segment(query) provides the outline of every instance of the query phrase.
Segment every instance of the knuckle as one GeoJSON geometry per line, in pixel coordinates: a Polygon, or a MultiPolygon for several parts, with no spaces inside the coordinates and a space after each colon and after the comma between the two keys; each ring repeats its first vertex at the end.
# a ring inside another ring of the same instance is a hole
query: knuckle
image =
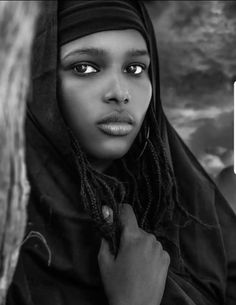
{"type": "Polygon", "coordinates": [[[147,246],[152,247],[154,246],[155,248],[156,243],[156,239],[154,235],[146,232],[141,232],[141,236],[143,240],[147,246]]]}
{"type": "Polygon", "coordinates": [[[156,238],[154,234],[149,234],[148,237],[150,241],[150,242],[155,243],[157,242],[156,238]]]}
{"type": "Polygon", "coordinates": [[[161,242],[160,243],[157,239],[156,241],[156,246],[159,251],[162,251],[163,249],[161,242]]]}
{"type": "Polygon", "coordinates": [[[163,250],[162,256],[164,261],[166,265],[169,265],[171,260],[170,257],[170,256],[167,251],[163,250]]]}

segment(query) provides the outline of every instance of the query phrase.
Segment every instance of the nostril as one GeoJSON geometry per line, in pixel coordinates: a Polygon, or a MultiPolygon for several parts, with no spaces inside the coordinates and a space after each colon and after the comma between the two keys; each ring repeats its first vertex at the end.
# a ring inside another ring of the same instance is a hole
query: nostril
{"type": "Polygon", "coordinates": [[[129,101],[129,97],[125,96],[124,97],[114,98],[116,97],[112,98],[109,98],[105,99],[105,102],[108,103],[112,103],[112,102],[121,104],[124,103],[122,104],[127,104],[129,101]]]}
{"type": "Polygon", "coordinates": [[[113,97],[105,97],[105,102],[108,103],[117,103],[118,102],[117,98],[113,97]]]}
{"type": "Polygon", "coordinates": [[[110,102],[118,103],[122,103],[127,104],[130,100],[130,96],[128,92],[124,93],[125,92],[121,93],[113,92],[114,93],[109,93],[105,95],[104,99],[106,103],[112,103],[110,102]]]}
{"type": "Polygon", "coordinates": [[[123,100],[124,104],[127,104],[129,101],[129,97],[127,95],[123,100]]]}

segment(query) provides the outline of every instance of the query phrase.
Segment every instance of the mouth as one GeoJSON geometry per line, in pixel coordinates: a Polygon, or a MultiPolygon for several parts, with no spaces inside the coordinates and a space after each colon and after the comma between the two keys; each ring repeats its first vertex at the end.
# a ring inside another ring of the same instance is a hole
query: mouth
{"type": "Polygon", "coordinates": [[[133,126],[127,123],[117,123],[113,122],[115,123],[99,124],[98,123],[98,128],[103,132],[108,135],[117,136],[125,136],[129,134],[132,131],[133,127],[133,126]]]}
{"type": "Polygon", "coordinates": [[[133,118],[129,113],[125,112],[120,113],[116,112],[112,112],[102,118],[97,124],[99,129],[104,133],[111,136],[125,136],[127,135],[133,130],[135,122],[133,118]]]}

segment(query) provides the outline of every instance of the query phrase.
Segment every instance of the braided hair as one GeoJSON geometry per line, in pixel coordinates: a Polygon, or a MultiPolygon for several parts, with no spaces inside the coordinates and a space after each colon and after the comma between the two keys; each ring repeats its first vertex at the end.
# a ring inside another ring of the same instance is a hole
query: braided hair
{"type": "MultiPolygon", "coordinates": [[[[148,232],[154,233],[158,228],[164,224],[170,224],[173,219],[173,215],[176,208],[187,216],[192,216],[180,205],[176,179],[167,157],[165,146],[161,137],[160,128],[156,119],[154,111],[151,106],[148,111],[149,115],[148,123],[150,131],[150,135],[146,142],[145,150],[139,160],[135,160],[134,156],[140,149],[136,139],[129,152],[122,159],[113,162],[119,163],[119,173],[115,176],[111,176],[94,170],[88,161],[80,145],[70,130],[70,137],[76,165],[78,177],[80,182],[80,188],[81,202],[86,211],[88,212],[102,236],[106,238],[109,242],[111,250],[115,253],[117,250],[119,242],[120,227],[119,216],[120,204],[125,203],[131,204],[136,215],[139,226],[148,232]],[[113,223],[107,223],[104,219],[102,212],[102,205],[108,205],[113,211],[113,223]]],[[[147,114],[144,122],[139,134],[143,134],[147,123],[147,114]]]]}

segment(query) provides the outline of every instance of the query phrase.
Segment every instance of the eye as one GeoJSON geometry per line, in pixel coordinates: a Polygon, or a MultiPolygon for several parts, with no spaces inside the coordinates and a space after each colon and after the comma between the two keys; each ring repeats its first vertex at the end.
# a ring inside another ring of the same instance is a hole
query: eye
{"type": "Polygon", "coordinates": [[[140,75],[146,68],[146,66],[145,65],[137,64],[131,64],[133,65],[129,65],[125,70],[125,72],[131,74],[136,75],[140,75]]]}
{"type": "Polygon", "coordinates": [[[83,75],[88,74],[97,73],[99,70],[90,64],[84,63],[80,63],[82,64],[77,64],[73,66],[73,70],[76,74],[83,75]]]}

